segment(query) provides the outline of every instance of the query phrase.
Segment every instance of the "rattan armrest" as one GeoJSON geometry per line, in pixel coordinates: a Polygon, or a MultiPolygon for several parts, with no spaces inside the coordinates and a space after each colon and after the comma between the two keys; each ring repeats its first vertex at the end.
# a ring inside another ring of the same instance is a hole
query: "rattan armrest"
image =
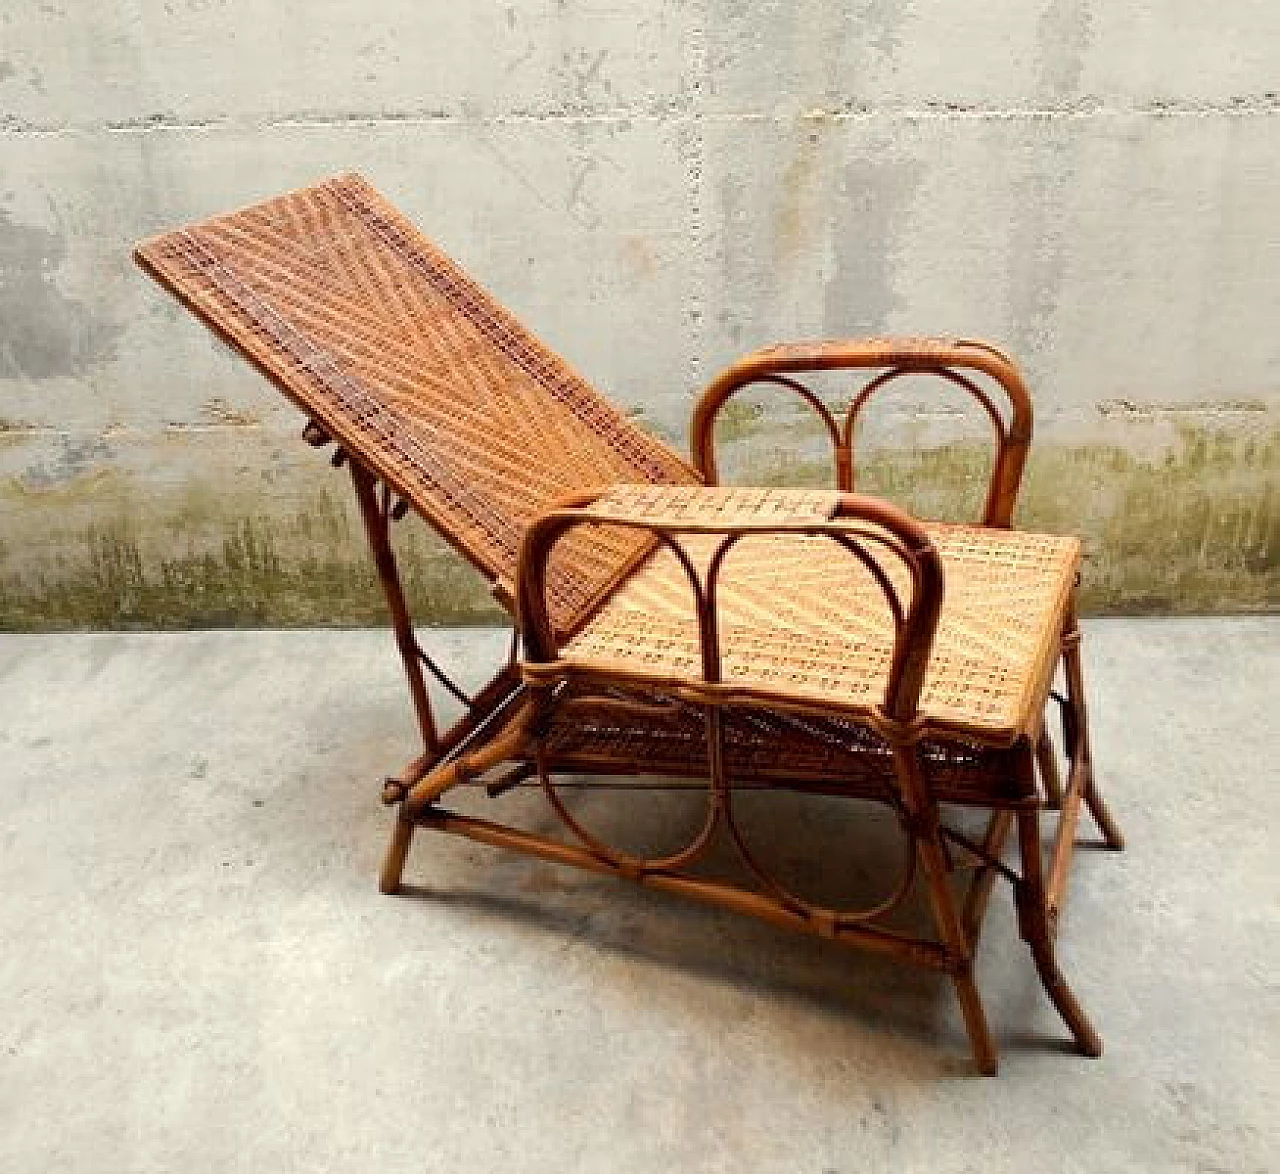
{"type": "MultiPolygon", "coordinates": [[[[701,675],[677,683],[698,690],[707,700],[739,699],[743,691],[726,689],[722,683],[716,601],[722,565],[731,548],[750,537],[794,535],[798,538],[825,538],[849,552],[851,575],[858,565],[879,584],[896,631],[881,711],[887,720],[909,722],[915,714],[943,596],[942,564],[928,532],[914,518],[881,499],[824,491],[640,485],[623,485],[573,498],[540,517],[526,533],[520,556],[517,592],[526,663],[534,666],[533,675],[544,678],[565,666],[560,656],[563,635],[554,629],[548,604],[548,581],[555,545],[578,526],[605,525],[646,531],[675,556],[689,582],[691,607],[696,609],[701,646],[701,675]],[[887,552],[907,569],[910,597],[904,600],[869,549],[868,544],[887,552]],[[678,539],[683,535],[706,535],[721,539],[697,564],[678,539]]],[[[785,683],[777,689],[761,691],[757,700],[788,701],[785,683]]]]}
{"type": "Polygon", "coordinates": [[[831,442],[837,489],[850,493],[855,489],[853,452],[856,420],[871,395],[901,376],[909,373],[934,375],[975,398],[992,423],[997,449],[982,520],[985,525],[1004,527],[1010,525],[1032,432],[1033,415],[1030,396],[1015,363],[999,349],[979,341],[903,337],[816,341],[779,344],[752,352],[731,365],[708,386],[696,404],[691,424],[691,447],[694,464],[709,485],[718,483],[715,426],[720,412],[737,392],[749,386],[767,384],[783,388],[800,397],[820,419],[831,442]],[[852,402],[840,422],[816,394],[793,376],[814,371],[858,368],[878,371],[852,402]],[[987,376],[999,386],[1007,402],[1003,411],[973,376],[987,376]]]}

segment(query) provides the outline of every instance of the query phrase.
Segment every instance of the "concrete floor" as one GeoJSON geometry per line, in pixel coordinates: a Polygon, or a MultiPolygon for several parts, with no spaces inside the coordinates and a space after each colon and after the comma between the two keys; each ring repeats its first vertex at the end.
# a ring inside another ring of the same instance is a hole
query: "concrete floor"
{"type": "MultiPolygon", "coordinates": [[[[377,803],[378,778],[410,756],[412,740],[395,657],[385,632],[53,636],[0,638],[0,1169],[7,1171],[239,1170],[942,1171],[1260,1171],[1280,1168],[1280,1034],[1275,699],[1280,693],[1280,620],[1093,621],[1086,640],[1101,780],[1131,843],[1124,855],[1081,851],[1061,942],[1064,967],[1107,1042],[1098,1062],[1072,1055],[1015,933],[1007,893],[995,899],[979,972],[1003,1054],[1000,1079],[975,1078],[948,983],[937,977],[635,888],[422,833],[405,874],[418,886],[408,898],[381,898],[374,881],[390,817],[377,803]]],[[[857,885],[890,844],[883,820],[781,800],[751,817],[811,883],[857,885]],[[812,863],[823,840],[854,846],[817,874],[812,863]]],[[[691,816],[686,795],[587,797],[588,815],[642,840],[691,816]]],[[[492,633],[442,634],[437,643],[477,670],[492,633]]],[[[531,793],[501,801],[544,823],[531,793]]]]}

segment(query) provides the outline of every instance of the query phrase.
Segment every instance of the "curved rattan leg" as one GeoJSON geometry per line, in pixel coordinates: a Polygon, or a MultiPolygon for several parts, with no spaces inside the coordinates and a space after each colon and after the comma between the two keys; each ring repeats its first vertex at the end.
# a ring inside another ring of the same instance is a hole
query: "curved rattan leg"
{"type": "Polygon", "coordinates": [[[381,869],[379,886],[382,893],[388,895],[395,895],[400,891],[401,878],[407,855],[416,829],[414,823],[398,815],[381,869]]]}
{"type": "Polygon", "coordinates": [[[1020,931],[1030,947],[1039,977],[1052,1002],[1074,1037],[1078,1047],[1086,1055],[1095,1057],[1101,1054],[1102,1042],[1058,968],[1046,904],[1038,816],[1035,810],[1018,812],[1019,841],[1023,878],[1015,889],[1020,931]]]}

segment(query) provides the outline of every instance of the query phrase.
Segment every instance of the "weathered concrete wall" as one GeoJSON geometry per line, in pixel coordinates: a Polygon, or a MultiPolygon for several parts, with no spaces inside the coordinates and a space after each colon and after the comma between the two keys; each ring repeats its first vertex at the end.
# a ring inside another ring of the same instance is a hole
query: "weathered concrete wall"
{"type": "MultiPolygon", "coordinates": [[[[1040,418],[1021,522],[1088,534],[1090,606],[1115,610],[1233,610],[1280,604],[1280,7],[1271,0],[1106,4],[1098,0],[820,2],[515,0],[496,5],[393,0],[370,7],[345,0],[147,0],[121,5],[0,1],[0,627],[359,621],[377,617],[376,597],[342,479],[295,439],[300,419],[271,389],[132,269],[127,252],[134,238],[345,169],[359,169],[601,387],[681,443],[692,392],[739,351],[783,337],[899,332],[956,333],[1000,340],[1026,364],[1040,418]]],[[[868,483],[932,511],[982,478],[979,435],[906,396],[871,436],[868,483]]],[[[814,439],[788,407],[742,412],[733,429],[734,466],[751,477],[818,476],[814,439]]],[[[407,530],[412,589],[430,617],[455,622],[487,614],[484,593],[420,531],[407,530]]]]}

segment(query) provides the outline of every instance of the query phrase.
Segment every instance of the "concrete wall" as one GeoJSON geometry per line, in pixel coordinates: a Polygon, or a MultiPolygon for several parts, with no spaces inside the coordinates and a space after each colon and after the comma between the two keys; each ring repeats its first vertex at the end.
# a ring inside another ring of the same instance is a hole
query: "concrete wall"
{"type": "MultiPolygon", "coordinates": [[[[1089,605],[1110,610],[1253,610],[1280,603],[1280,11],[1274,0],[1103,2],[1099,0],[787,0],[517,0],[496,4],[434,0],[135,0],[120,4],[0,0],[0,627],[322,622],[375,619],[377,601],[342,478],[297,441],[298,414],[130,266],[134,238],[348,168],[360,170],[602,388],[681,444],[691,394],[738,351],[784,337],[892,332],[960,333],[1004,342],[1027,366],[1040,419],[1021,521],[1087,533],[1089,605]]],[[[981,434],[907,395],[871,434],[870,483],[928,511],[973,494],[982,474],[981,434]]],[[[731,430],[735,468],[753,478],[818,476],[812,437],[788,408],[741,412],[731,430]]],[[[487,614],[485,596],[422,530],[405,530],[413,592],[429,617],[448,622],[487,614]]]]}

